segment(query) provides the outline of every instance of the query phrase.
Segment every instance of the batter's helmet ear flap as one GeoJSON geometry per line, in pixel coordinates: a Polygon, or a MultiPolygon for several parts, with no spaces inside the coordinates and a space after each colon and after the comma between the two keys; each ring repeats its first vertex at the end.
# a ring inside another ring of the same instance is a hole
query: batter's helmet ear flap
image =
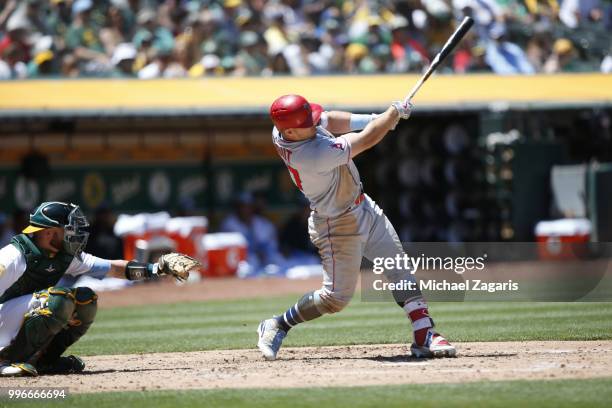
{"type": "Polygon", "coordinates": [[[270,116],[276,128],[280,131],[293,128],[308,128],[318,124],[323,110],[320,104],[311,104],[303,97],[299,95],[285,95],[276,99],[270,107],[270,116]]]}

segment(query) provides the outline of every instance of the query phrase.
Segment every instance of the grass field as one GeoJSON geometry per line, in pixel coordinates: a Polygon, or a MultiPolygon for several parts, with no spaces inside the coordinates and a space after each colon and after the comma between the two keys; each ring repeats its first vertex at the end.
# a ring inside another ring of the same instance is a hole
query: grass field
{"type": "MultiPolygon", "coordinates": [[[[404,407],[408,406],[423,407],[607,407],[612,399],[612,368],[610,378],[586,379],[477,382],[454,384],[421,384],[320,388],[260,389],[219,389],[176,391],[116,392],[72,395],[66,401],[45,401],[46,406],[147,407],[235,406],[266,407],[302,407],[323,405],[327,407],[404,407]]],[[[256,343],[255,329],[261,319],[282,311],[295,301],[295,296],[266,299],[202,302],[100,310],[95,323],[88,334],[70,349],[70,353],[88,355],[254,348],[256,343]]],[[[435,303],[429,308],[440,330],[454,341],[589,340],[612,340],[612,303],[490,303],[435,303]]],[[[344,312],[294,328],[284,346],[409,343],[409,326],[403,312],[393,303],[364,303],[356,299],[344,312]]],[[[32,401],[15,402],[0,399],[0,406],[31,406],[32,401]]]]}
{"type": "MultiPolygon", "coordinates": [[[[568,407],[574,408],[587,407],[609,407],[612,400],[612,379],[597,379],[593,380],[521,381],[489,382],[473,383],[337,388],[311,388],[264,390],[260,389],[175,391],[143,392],[69,395],[66,400],[46,400],[44,404],[48,407],[82,406],[103,408],[108,407],[152,408],[209,407],[264,407],[268,408],[325,406],[326,407],[403,407],[412,406],[421,408],[436,407],[519,407],[523,408],[568,407]]],[[[0,399],[0,406],[20,407],[31,406],[32,401],[9,401],[0,399]]]]}
{"type": "MultiPolygon", "coordinates": [[[[293,297],[230,301],[215,301],[101,310],[89,332],[69,352],[87,355],[185,351],[218,349],[250,348],[255,346],[257,324],[262,319],[282,312],[297,299],[293,297]]],[[[454,341],[567,340],[591,340],[612,339],[612,303],[505,303],[484,302],[480,303],[431,303],[430,311],[440,331],[454,341]]],[[[346,310],[294,328],[285,341],[284,346],[396,343],[409,342],[409,325],[402,311],[393,303],[364,303],[356,299],[346,310]]]]}

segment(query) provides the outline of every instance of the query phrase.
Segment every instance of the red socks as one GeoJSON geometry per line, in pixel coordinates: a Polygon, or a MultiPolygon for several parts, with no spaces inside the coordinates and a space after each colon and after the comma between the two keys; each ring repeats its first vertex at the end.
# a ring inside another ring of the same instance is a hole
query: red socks
{"type": "Polygon", "coordinates": [[[424,345],[427,339],[427,334],[430,328],[434,327],[433,321],[429,316],[428,307],[424,299],[420,298],[418,299],[407,302],[403,307],[412,323],[415,344],[422,346],[424,345]]]}

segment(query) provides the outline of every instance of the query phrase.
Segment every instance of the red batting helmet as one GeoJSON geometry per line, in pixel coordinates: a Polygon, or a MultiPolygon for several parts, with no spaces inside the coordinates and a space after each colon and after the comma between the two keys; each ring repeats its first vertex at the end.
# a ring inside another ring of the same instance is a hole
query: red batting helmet
{"type": "Polygon", "coordinates": [[[277,129],[282,130],[293,128],[309,128],[318,123],[323,110],[322,106],[317,104],[310,104],[304,97],[297,95],[284,95],[274,101],[270,108],[270,115],[273,122],[277,129]]]}

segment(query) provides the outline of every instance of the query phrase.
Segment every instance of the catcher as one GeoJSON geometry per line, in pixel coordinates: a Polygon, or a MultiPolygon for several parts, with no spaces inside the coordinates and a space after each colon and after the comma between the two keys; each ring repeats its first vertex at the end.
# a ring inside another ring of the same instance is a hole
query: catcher
{"type": "Polygon", "coordinates": [[[83,251],[89,235],[87,229],[89,225],[79,206],[62,202],[43,202],[30,215],[30,224],[21,234],[14,237],[10,244],[0,249],[0,376],[21,376],[25,375],[78,373],[84,370],[85,364],[78,356],[61,356],[66,349],[84,335],[95,319],[97,307],[97,295],[88,287],[64,287],[61,283],[85,274],[100,279],[106,276],[124,277],[130,280],[141,280],[160,275],[171,275],[180,280],[187,279],[191,270],[201,266],[198,261],[185,255],[174,253],[161,256],[156,264],[144,263],[134,261],[101,259],[83,251]]]}

